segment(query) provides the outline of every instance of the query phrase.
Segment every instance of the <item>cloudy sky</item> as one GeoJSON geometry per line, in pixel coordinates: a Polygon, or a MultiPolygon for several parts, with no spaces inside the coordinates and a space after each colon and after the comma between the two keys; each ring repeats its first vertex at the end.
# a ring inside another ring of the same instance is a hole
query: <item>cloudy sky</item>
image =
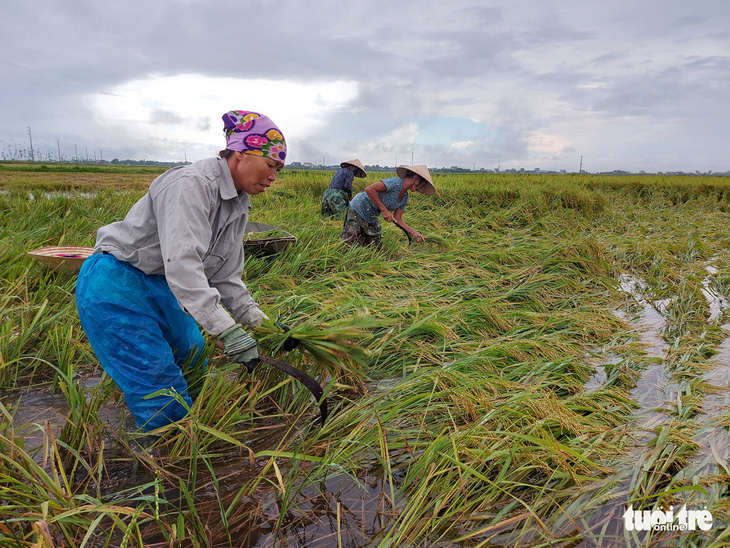
{"type": "Polygon", "coordinates": [[[356,2],[322,0],[263,2],[232,0],[126,0],[120,3],[85,0],[41,0],[34,2],[3,0],[0,24],[0,151],[6,158],[29,150],[29,132],[36,155],[74,157],[192,161],[215,155],[224,145],[221,115],[231,109],[258,110],[278,123],[289,143],[289,161],[333,164],[356,157],[369,165],[426,164],[430,167],[558,169],[577,171],[582,161],[586,171],[730,171],[730,2],[723,0],[608,0],[600,3],[581,0],[363,0],[356,2]]]}

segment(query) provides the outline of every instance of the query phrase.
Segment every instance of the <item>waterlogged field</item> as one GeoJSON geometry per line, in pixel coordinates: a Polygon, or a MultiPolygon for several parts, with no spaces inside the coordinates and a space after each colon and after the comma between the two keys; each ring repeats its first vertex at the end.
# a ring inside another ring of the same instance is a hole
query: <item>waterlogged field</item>
{"type": "Polygon", "coordinates": [[[272,257],[247,257],[245,282],[271,318],[287,322],[304,343],[295,352],[280,352],[283,336],[268,326],[254,331],[263,353],[297,365],[322,382],[332,411],[323,428],[309,391],[263,363],[251,376],[210,345],[208,375],[193,381],[197,395],[190,417],[150,438],[136,433],[120,393],[99,366],[79,324],[74,301],[75,274],[51,272],[25,253],[46,245],[93,245],[97,227],[123,217],[154,177],[155,171],[22,171],[0,166],[0,315],[0,546],[298,546],[302,547],[611,546],[723,546],[730,542],[728,435],[730,424],[730,329],[726,298],[730,296],[730,181],[721,178],[638,176],[435,175],[436,196],[412,195],[404,219],[426,237],[426,243],[412,246],[394,225],[385,226],[383,249],[347,248],[339,242],[340,222],[319,217],[319,198],[332,173],[285,171],[266,195],[253,197],[251,220],[276,226],[298,237],[295,245],[272,257]]]}

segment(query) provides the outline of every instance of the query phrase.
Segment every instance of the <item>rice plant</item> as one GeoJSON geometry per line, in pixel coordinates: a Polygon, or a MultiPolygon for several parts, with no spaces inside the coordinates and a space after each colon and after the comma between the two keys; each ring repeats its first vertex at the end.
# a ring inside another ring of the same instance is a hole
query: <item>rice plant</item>
{"type": "MultiPolygon", "coordinates": [[[[427,237],[423,244],[410,246],[397,228],[385,223],[383,248],[344,247],[339,240],[341,221],[320,218],[318,201],[331,173],[285,171],[272,189],[254,198],[251,218],[297,235],[297,243],[276,256],[247,256],[243,279],[271,320],[253,330],[262,354],[289,362],[319,380],[333,411],[322,428],[310,393],[296,381],[263,363],[251,373],[228,361],[209,339],[207,365],[189,364],[194,402],[186,418],[148,436],[131,427],[120,392],[102,372],[75,314],[73,273],[51,272],[27,255],[27,250],[47,245],[93,245],[96,229],[125,215],[155,175],[121,169],[104,172],[11,171],[0,169],[0,250],[0,392],[2,475],[0,482],[0,545],[354,546],[472,546],[609,545],[626,540],[620,511],[632,500],[655,507],[686,495],[692,504],[707,503],[715,518],[713,538],[727,540],[727,476],[720,473],[688,479],[684,474],[698,450],[697,425],[709,387],[699,379],[727,334],[711,316],[702,289],[709,261],[718,269],[713,287],[725,293],[728,238],[724,232],[729,190],[724,180],[708,178],[586,176],[434,175],[435,197],[411,196],[407,221],[427,237]],[[618,277],[627,273],[641,280],[642,300],[666,303],[660,337],[668,349],[662,357],[649,354],[632,319],[639,304],[623,291],[618,277]],[[668,389],[659,411],[644,409],[642,374],[661,367],[668,389]],[[66,402],[60,415],[20,423],[30,396],[51,395],[66,402]],[[591,358],[609,354],[617,358],[604,364],[605,380],[589,393],[585,387],[595,370],[591,358]],[[285,353],[282,345],[289,335],[299,339],[298,349],[285,353]],[[678,490],[701,484],[708,494],[678,490]],[[646,411],[657,424],[643,424],[646,411]],[[286,334],[276,322],[292,327],[286,334]]],[[[689,534],[628,537],[650,546],[672,541],[701,546],[707,536],[689,534]]],[[[727,429],[726,412],[716,424],[727,429]]]]}

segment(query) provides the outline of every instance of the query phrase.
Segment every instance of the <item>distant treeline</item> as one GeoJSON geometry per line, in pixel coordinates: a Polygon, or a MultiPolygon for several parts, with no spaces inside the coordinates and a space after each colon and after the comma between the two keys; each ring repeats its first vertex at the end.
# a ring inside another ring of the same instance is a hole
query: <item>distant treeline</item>
{"type": "Polygon", "coordinates": [[[176,165],[182,165],[182,163],[169,163],[149,161],[143,161],[129,164],[118,162],[113,162],[84,163],[76,164],[51,162],[47,163],[10,161],[8,162],[0,162],[0,171],[11,172],[32,172],[67,173],[160,173],[176,165]]]}
{"type": "MultiPolygon", "coordinates": [[[[144,173],[153,172],[161,172],[174,166],[190,164],[192,162],[166,162],[151,160],[122,160],[114,159],[110,161],[85,162],[77,163],[55,162],[5,161],[0,160],[0,170],[35,172],[115,172],[115,168],[127,173],[134,173],[133,167],[140,168],[144,173]]],[[[531,170],[510,168],[501,170],[497,169],[493,170],[482,168],[474,170],[453,166],[449,168],[429,168],[431,173],[452,174],[479,174],[515,174],[522,175],[526,174],[545,175],[578,175],[577,171],[570,172],[535,169],[531,170]]],[[[635,172],[616,170],[601,172],[589,172],[584,170],[580,174],[587,175],[614,175],[618,176],[633,175],[643,175],[709,177],[730,177],[730,171],[722,172],[715,172],[711,170],[703,173],[699,171],[691,172],[659,172],[653,173],[641,171],[635,172]]],[[[285,167],[290,171],[336,171],[341,166],[337,165],[304,165],[298,162],[294,162],[285,167]]],[[[364,165],[365,169],[370,173],[386,173],[395,172],[395,167],[375,165],[364,165]]]]}

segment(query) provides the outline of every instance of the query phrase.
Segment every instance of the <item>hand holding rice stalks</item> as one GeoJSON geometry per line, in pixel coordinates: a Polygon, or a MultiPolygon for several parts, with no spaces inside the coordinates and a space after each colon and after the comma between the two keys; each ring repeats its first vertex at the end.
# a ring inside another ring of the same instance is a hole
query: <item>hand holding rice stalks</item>
{"type": "Polygon", "coordinates": [[[365,328],[371,327],[366,320],[358,321],[356,327],[351,320],[342,320],[316,325],[309,321],[287,321],[290,331],[285,331],[275,320],[265,319],[262,325],[255,328],[255,337],[262,347],[271,349],[273,353],[282,352],[290,337],[297,342],[296,350],[308,353],[318,364],[332,367],[331,373],[336,376],[342,373],[360,378],[362,374],[362,368],[369,353],[359,344],[372,336],[365,328]]]}

